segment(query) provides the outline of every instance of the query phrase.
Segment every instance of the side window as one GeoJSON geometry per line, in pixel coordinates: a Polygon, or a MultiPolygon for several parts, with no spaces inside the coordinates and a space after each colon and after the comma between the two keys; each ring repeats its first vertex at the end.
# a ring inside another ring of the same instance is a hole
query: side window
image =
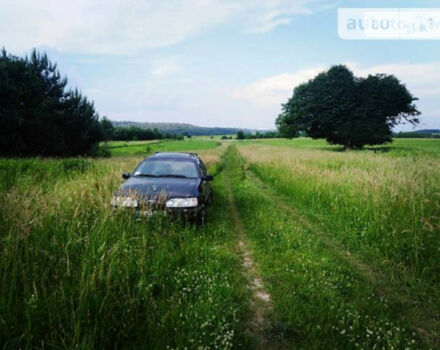
{"type": "Polygon", "coordinates": [[[202,175],[203,176],[207,175],[207,172],[205,167],[203,163],[199,160],[198,159],[198,163],[197,161],[200,171],[200,172],[202,175]]]}

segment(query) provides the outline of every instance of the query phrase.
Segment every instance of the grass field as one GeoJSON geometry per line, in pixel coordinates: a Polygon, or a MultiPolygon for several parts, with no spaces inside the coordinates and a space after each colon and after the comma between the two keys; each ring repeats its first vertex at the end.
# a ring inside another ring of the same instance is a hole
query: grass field
{"type": "Polygon", "coordinates": [[[196,139],[183,141],[141,142],[113,142],[108,145],[114,157],[106,159],[0,159],[0,343],[4,349],[31,348],[55,348],[242,349],[403,349],[440,348],[440,140],[398,139],[391,145],[358,151],[343,152],[337,147],[309,139],[233,141],[196,139]],[[120,183],[121,171],[130,171],[148,153],[163,150],[198,151],[214,175],[214,203],[208,214],[208,223],[200,227],[156,218],[148,221],[138,221],[128,214],[115,214],[109,206],[110,196],[120,183]]]}
{"type": "Polygon", "coordinates": [[[215,148],[221,144],[217,141],[205,139],[191,140],[185,140],[180,141],[178,140],[170,141],[172,140],[158,141],[109,141],[107,146],[112,156],[123,156],[144,155],[148,153],[163,151],[195,151],[215,148]]]}

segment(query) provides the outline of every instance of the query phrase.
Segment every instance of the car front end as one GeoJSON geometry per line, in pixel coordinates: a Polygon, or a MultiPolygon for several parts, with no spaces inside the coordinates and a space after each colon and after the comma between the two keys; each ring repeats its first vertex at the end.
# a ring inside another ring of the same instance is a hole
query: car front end
{"type": "Polygon", "coordinates": [[[191,218],[200,216],[202,211],[206,208],[200,196],[171,197],[164,195],[159,195],[153,196],[133,193],[124,195],[120,193],[115,193],[111,200],[112,207],[116,209],[127,210],[131,210],[136,216],[143,217],[150,217],[156,215],[161,215],[177,217],[187,217],[191,218]]]}

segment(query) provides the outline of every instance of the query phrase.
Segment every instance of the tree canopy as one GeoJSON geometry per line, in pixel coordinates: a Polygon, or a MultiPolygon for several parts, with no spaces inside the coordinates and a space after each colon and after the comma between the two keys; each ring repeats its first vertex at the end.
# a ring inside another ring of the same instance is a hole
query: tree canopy
{"type": "Polygon", "coordinates": [[[8,54],[4,48],[0,54],[0,154],[6,156],[73,156],[90,154],[95,148],[102,137],[99,118],[92,103],[77,90],[67,89],[67,78],[61,76],[56,65],[49,60],[46,54],[39,54],[35,49],[29,57],[21,58],[8,54]]]}
{"type": "Polygon", "coordinates": [[[365,145],[381,144],[392,141],[392,128],[402,122],[418,123],[417,117],[420,113],[413,102],[417,100],[395,76],[382,74],[370,75],[366,78],[355,77],[351,71],[344,65],[332,66],[327,72],[320,73],[313,79],[296,87],[292,97],[282,107],[282,113],[277,117],[276,124],[281,135],[285,137],[295,137],[301,132],[313,138],[325,138],[330,144],[340,144],[347,148],[361,148],[365,145]]]}
{"type": "Polygon", "coordinates": [[[240,131],[237,131],[237,134],[236,138],[237,140],[241,140],[245,139],[245,135],[243,131],[242,130],[238,130],[240,131]]]}

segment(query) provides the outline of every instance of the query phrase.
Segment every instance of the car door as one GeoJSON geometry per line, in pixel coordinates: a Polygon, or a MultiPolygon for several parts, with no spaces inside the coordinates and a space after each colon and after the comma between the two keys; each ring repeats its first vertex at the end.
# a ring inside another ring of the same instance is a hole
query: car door
{"type": "MultiPolygon", "coordinates": [[[[201,186],[202,190],[202,194],[205,203],[208,203],[211,193],[212,190],[210,181],[208,181],[202,180],[201,186]]],[[[199,171],[202,177],[206,176],[207,174],[206,168],[201,160],[200,159],[197,163],[198,165],[199,171]]]]}

